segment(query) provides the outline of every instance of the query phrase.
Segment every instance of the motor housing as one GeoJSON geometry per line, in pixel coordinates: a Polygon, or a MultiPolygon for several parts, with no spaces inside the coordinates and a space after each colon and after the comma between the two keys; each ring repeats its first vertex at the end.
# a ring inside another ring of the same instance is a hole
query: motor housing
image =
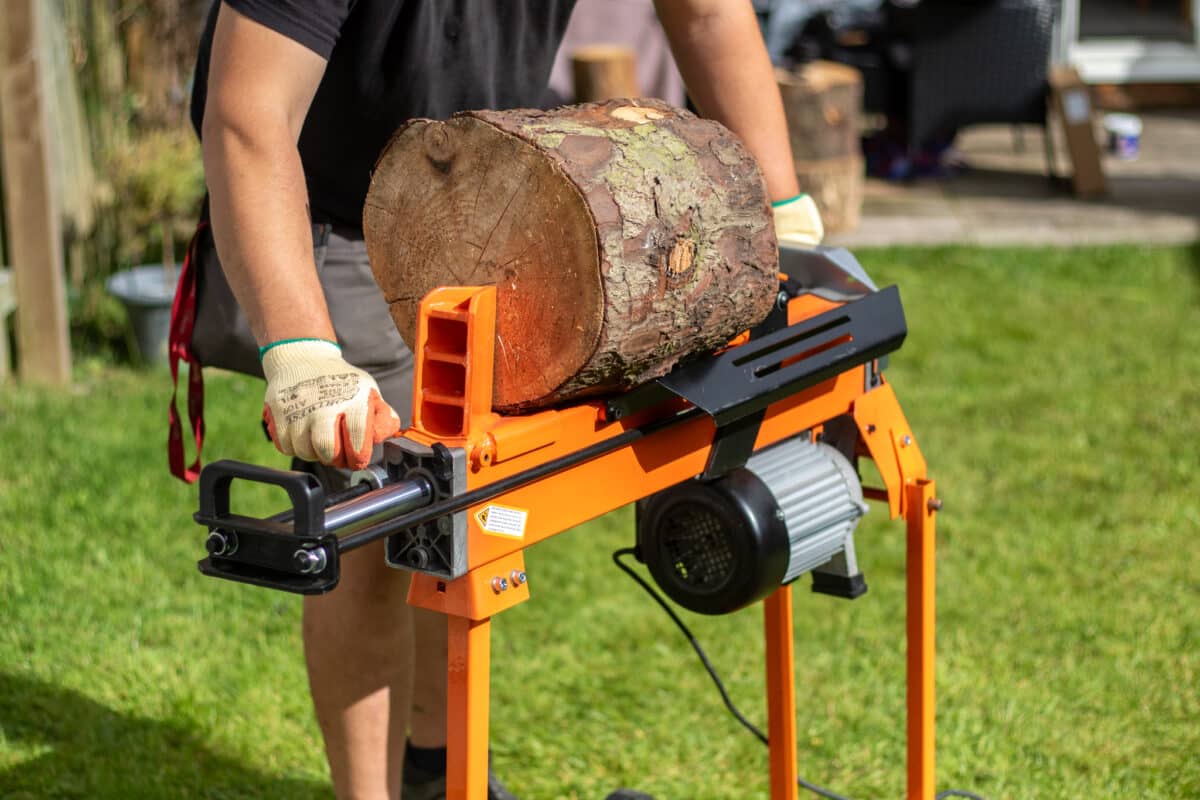
{"type": "Polygon", "coordinates": [[[867,591],[854,554],[853,531],[867,509],[855,470],[842,452],[802,435],[756,452],[744,466],[711,481],[690,480],[655,494],[638,504],[637,552],[664,593],[685,608],[704,614],[724,614],[742,608],[806,573],[814,572],[814,591],[853,598],[867,591]]]}

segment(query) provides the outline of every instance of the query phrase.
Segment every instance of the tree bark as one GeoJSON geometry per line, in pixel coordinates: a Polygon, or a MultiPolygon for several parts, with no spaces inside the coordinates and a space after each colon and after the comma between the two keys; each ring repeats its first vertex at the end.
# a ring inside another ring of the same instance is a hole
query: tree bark
{"type": "Polygon", "coordinates": [[[754,158],[726,128],[654,100],[616,100],[555,109],[464,112],[445,122],[414,120],[397,132],[376,165],[364,212],[364,231],[371,265],[402,336],[413,345],[419,300],[430,290],[441,285],[496,285],[498,289],[494,407],[507,413],[557,404],[586,395],[615,392],[660,376],[691,354],[711,351],[766,317],[777,290],[777,251],[765,184],[754,158]]]}

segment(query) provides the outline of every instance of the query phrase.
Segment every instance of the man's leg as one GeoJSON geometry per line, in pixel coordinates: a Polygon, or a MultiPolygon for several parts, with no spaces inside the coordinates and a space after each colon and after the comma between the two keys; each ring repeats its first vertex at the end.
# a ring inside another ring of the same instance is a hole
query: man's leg
{"type": "MultiPolygon", "coordinates": [[[[310,684],[339,800],[399,796],[408,726],[416,747],[445,748],[446,738],[446,667],[447,633],[445,617],[407,606],[408,573],[385,565],[382,543],[350,553],[342,562],[342,578],[338,588],[327,596],[306,599],[304,629],[310,684]]],[[[366,261],[363,241],[333,232],[318,257],[318,270],[345,358],[375,376],[383,396],[406,423],[411,419],[412,357],[396,329],[366,261]]],[[[325,484],[340,488],[346,481],[344,472],[319,467],[315,470],[325,484]]],[[[382,448],[376,448],[375,461],[382,458],[382,448]]]]}
{"type": "Polygon", "coordinates": [[[447,671],[448,629],[446,615],[421,609],[412,609],[416,645],[411,714],[409,721],[411,744],[421,748],[445,748],[447,740],[447,671]]]}
{"type": "Polygon", "coordinates": [[[342,561],[342,578],[336,590],[324,596],[305,597],[303,631],[310,686],[337,796],[341,800],[395,800],[399,795],[410,703],[412,699],[413,655],[427,648],[414,644],[412,610],[406,603],[409,575],[385,566],[381,542],[346,555],[342,561]]]}

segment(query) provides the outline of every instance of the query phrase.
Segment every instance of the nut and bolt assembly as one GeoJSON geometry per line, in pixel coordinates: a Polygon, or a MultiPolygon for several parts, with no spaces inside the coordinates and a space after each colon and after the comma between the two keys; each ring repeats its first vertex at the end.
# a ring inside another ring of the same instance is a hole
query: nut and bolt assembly
{"type": "Polygon", "coordinates": [[[525,571],[513,569],[510,573],[509,577],[495,576],[490,580],[490,585],[494,593],[498,594],[507,590],[511,587],[515,588],[525,584],[528,580],[525,571]]]}
{"type": "Polygon", "coordinates": [[[327,564],[327,555],[324,547],[319,547],[312,549],[302,549],[298,550],[294,553],[293,558],[301,573],[306,574],[316,574],[324,571],[327,564]]]}
{"type": "Polygon", "coordinates": [[[224,557],[230,557],[236,552],[238,545],[236,534],[223,532],[218,530],[210,533],[206,541],[206,548],[209,554],[213,556],[224,557]]]}

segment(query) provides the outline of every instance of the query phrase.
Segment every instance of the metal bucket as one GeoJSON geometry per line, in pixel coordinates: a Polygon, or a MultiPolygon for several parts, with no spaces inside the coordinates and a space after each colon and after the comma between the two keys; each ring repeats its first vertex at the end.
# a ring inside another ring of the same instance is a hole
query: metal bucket
{"type": "Polygon", "coordinates": [[[142,360],[147,363],[164,363],[167,359],[167,354],[171,309],[175,292],[175,277],[168,278],[161,265],[143,265],[111,275],[106,284],[108,291],[125,305],[142,360]]]}

